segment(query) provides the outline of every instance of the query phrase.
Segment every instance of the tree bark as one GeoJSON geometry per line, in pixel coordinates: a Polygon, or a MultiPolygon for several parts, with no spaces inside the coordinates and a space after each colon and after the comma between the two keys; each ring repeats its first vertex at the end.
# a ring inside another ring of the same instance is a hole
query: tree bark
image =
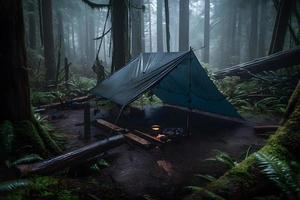
{"type": "Polygon", "coordinates": [[[210,0],[205,0],[205,15],[204,20],[205,18],[204,33],[204,49],[203,58],[203,62],[208,63],[209,63],[209,58],[210,40],[210,0]]]}
{"type": "MultiPolygon", "coordinates": [[[[201,193],[195,193],[190,199],[199,199],[209,193],[213,193],[223,198],[235,200],[238,199],[251,199],[255,197],[263,195],[270,191],[274,194],[274,190],[276,188],[260,171],[257,167],[255,157],[253,154],[230,170],[218,179],[209,184],[201,193]]],[[[280,128],[278,128],[275,134],[270,137],[266,145],[257,152],[275,156],[283,160],[288,159],[299,161],[300,159],[299,153],[300,149],[300,98],[300,82],[299,82],[289,102],[286,113],[286,116],[280,128]]]]}
{"type": "Polygon", "coordinates": [[[189,50],[189,0],[180,0],[179,11],[179,51],[185,51],[189,50]]]}
{"type": "Polygon", "coordinates": [[[118,70],[123,67],[126,63],[129,57],[128,46],[128,9],[126,0],[120,1],[116,0],[112,0],[112,29],[113,45],[112,66],[112,73],[118,70]]]}

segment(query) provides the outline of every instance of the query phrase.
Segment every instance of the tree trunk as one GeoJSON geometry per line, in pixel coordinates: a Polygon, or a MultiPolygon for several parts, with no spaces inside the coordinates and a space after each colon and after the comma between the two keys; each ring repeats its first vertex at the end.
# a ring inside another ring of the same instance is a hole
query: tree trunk
{"type": "Polygon", "coordinates": [[[163,52],[163,21],[162,23],[163,15],[163,1],[161,0],[157,0],[157,52],[163,52]]]}
{"type": "Polygon", "coordinates": [[[259,31],[259,40],[258,53],[259,57],[262,57],[266,55],[266,33],[267,19],[267,15],[265,14],[267,11],[267,1],[265,0],[260,0],[260,14],[259,31]]]}
{"type": "Polygon", "coordinates": [[[35,10],[34,3],[31,1],[28,2],[29,12],[29,34],[28,32],[29,38],[29,47],[34,50],[35,48],[36,50],[36,27],[35,14],[35,10]]]}
{"type": "MultiPolygon", "coordinates": [[[[202,195],[212,194],[217,195],[223,198],[235,200],[238,199],[252,199],[256,197],[264,195],[270,190],[274,195],[274,188],[276,193],[281,192],[276,190],[276,186],[266,178],[257,167],[255,156],[253,154],[230,170],[218,179],[209,184],[202,192],[194,194],[190,199],[200,199],[202,195]]],[[[265,146],[257,152],[277,157],[283,160],[294,160],[298,162],[300,159],[299,153],[300,149],[300,122],[300,81],[293,94],[290,99],[288,107],[287,106],[286,116],[280,128],[278,128],[275,134],[271,136],[265,146]]]]}
{"type": "Polygon", "coordinates": [[[1,42],[0,49],[0,56],[2,72],[0,74],[2,83],[1,88],[2,93],[0,107],[1,105],[0,121],[7,120],[23,120],[30,119],[31,115],[28,75],[28,70],[26,64],[26,60],[24,40],[24,34],[23,13],[21,0],[1,0],[0,2],[1,15],[0,19],[1,25],[4,29],[0,33],[0,38],[1,42]]]}
{"type": "Polygon", "coordinates": [[[179,11],[179,51],[185,51],[189,50],[189,0],[180,0],[179,11]]]}
{"type": "Polygon", "coordinates": [[[241,63],[241,50],[242,46],[241,44],[242,28],[243,23],[242,18],[242,12],[241,7],[239,7],[238,12],[238,16],[237,29],[237,33],[238,37],[236,39],[236,46],[235,46],[237,61],[239,63],[241,63]]]}
{"type": "Polygon", "coordinates": [[[164,0],[165,6],[165,13],[166,29],[166,40],[167,48],[167,52],[170,52],[170,33],[169,18],[169,0],[164,0]]]}
{"type": "Polygon", "coordinates": [[[272,54],[283,50],[285,38],[288,26],[290,16],[292,8],[293,3],[292,0],[281,0],[278,7],[276,19],[272,37],[270,48],[269,50],[269,54],[272,54]]]}
{"type": "Polygon", "coordinates": [[[42,11],[43,21],[44,49],[45,64],[46,70],[46,79],[48,83],[52,83],[55,79],[55,68],[54,41],[53,31],[52,14],[52,0],[42,0],[42,11]]]}
{"type": "Polygon", "coordinates": [[[151,11],[151,4],[150,0],[148,0],[148,17],[149,27],[148,25],[149,31],[149,51],[152,52],[152,26],[151,11]]]}
{"type": "Polygon", "coordinates": [[[96,58],[95,47],[95,39],[94,41],[95,35],[95,25],[94,18],[93,16],[89,16],[89,35],[90,33],[89,40],[90,44],[89,45],[89,64],[93,65],[92,64],[94,61],[95,56],[96,58]]]}
{"type": "MultiPolygon", "coordinates": [[[[44,156],[48,155],[49,151],[57,153],[61,151],[59,149],[49,136],[42,128],[39,124],[33,117],[31,112],[30,91],[28,76],[28,71],[26,61],[26,54],[24,38],[24,30],[22,0],[0,0],[0,17],[1,27],[6,27],[0,34],[0,59],[2,63],[2,72],[0,73],[1,79],[4,84],[1,85],[1,90],[3,94],[0,101],[1,110],[0,119],[0,123],[2,134],[11,136],[13,142],[9,143],[5,140],[0,142],[6,142],[6,145],[10,147],[9,151],[5,153],[5,158],[0,158],[1,162],[13,154],[15,156],[21,153],[27,153],[25,152],[16,152],[25,145],[31,147],[34,152],[44,156]],[[2,128],[6,126],[6,130],[2,128]]],[[[0,147],[2,154],[3,152],[3,147],[0,147]]]]}
{"type": "Polygon", "coordinates": [[[208,63],[209,63],[209,56],[210,40],[210,0],[205,0],[205,14],[204,37],[204,47],[203,62],[208,63]]]}
{"type": "Polygon", "coordinates": [[[129,58],[128,45],[128,13],[127,0],[120,1],[116,0],[112,0],[112,28],[113,46],[112,67],[112,73],[117,70],[123,67],[126,63],[128,58],[129,58]]]}
{"type": "Polygon", "coordinates": [[[258,39],[258,1],[256,0],[252,0],[251,3],[251,27],[250,31],[249,46],[249,57],[251,60],[257,57],[258,39]]]}
{"type": "Polygon", "coordinates": [[[72,47],[73,57],[75,58],[76,57],[76,53],[75,38],[74,24],[73,21],[71,25],[72,37],[72,47]]]}
{"type": "Polygon", "coordinates": [[[131,4],[133,6],[131,11],[132,27],[132,57],[136,57],[138,54],[142,52],[142,28],[141,30],[142,24],[142,19],[141,19],[143,14],[142,7],[142,1],[140,0],[132,0],[131,4]]]}

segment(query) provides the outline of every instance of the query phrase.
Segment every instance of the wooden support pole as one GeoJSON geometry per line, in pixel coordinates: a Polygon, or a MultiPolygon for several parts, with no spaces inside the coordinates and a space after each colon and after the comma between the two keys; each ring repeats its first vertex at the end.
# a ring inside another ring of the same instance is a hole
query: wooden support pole
{"type": "Polygon", "coordinates": [[[84,139],[89,140],[91,137],[91,124],[90,109],[90,104],[88,103],[86,103],[84,109],[84,139]]]}

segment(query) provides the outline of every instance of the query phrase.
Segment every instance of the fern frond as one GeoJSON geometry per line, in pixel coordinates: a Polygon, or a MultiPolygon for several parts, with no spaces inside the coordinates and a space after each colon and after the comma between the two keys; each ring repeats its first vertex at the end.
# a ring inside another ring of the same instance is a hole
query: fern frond
{"type": "Polygon", "coordinates": [[[282,160],[275,156],[263,153],[255,153],[255,156],[257,160],[257,163],[262,173],[267,176],[266,177],[272,181],[285,193],[287,197],[291,197],[295,195],[300,192],[300,188],[295,177],[297,177],[295,175],[286,161],[282,160]]]}
{"type": "Polygon", "coordinates": [[[15,181],[3,182],[5,183],[0,183],[0,193],[9,192],[10,192],[17,189],[23,188],[29,185],[30,183],[30,181],[26,180],[13,180],[15,181]]]}
{"type": "Polygon", "coordinates": [[[31,155],[27,155],[11,163],[10,166],[15,166],[21,164],[27,164],[36,162],[44,160],[38,155],[36,154],[29,154],[31,155]]]}
{"type": "Polygon", "coordinates": [[[194,176],[199,177],[208,181],[211,182],[216,180],[216,178],[210,175],[197,174],[194,176]]]}
{"type": "Polygon", "coordinates": [[[216,154],[214,157],[206,159],[206,160],[211,161],[215,161],[220,162],[226,165],[230,168],[232,168],[237,165],[237,161],[236,163],[233,158],[229,155],[226,153],[219,150],[215,150],[216,154]]]}

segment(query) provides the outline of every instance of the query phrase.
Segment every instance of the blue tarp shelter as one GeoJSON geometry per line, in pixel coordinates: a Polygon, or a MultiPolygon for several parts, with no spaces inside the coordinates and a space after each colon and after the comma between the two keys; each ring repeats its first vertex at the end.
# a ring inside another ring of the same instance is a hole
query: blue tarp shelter
{"type": "Polygon", "coordinates": [[[92,89],[93,94],[106,98],[124,107],[134,101],[146,92],[150,90],[165,103],[168,104],[193,109],[224,116],[242,119],[236,110],[218,90],[214,84],[209,78],[206,72],[200,63],[192,50],[187,52],[157,53],[142,53],[121,69],[92,89]]]}

